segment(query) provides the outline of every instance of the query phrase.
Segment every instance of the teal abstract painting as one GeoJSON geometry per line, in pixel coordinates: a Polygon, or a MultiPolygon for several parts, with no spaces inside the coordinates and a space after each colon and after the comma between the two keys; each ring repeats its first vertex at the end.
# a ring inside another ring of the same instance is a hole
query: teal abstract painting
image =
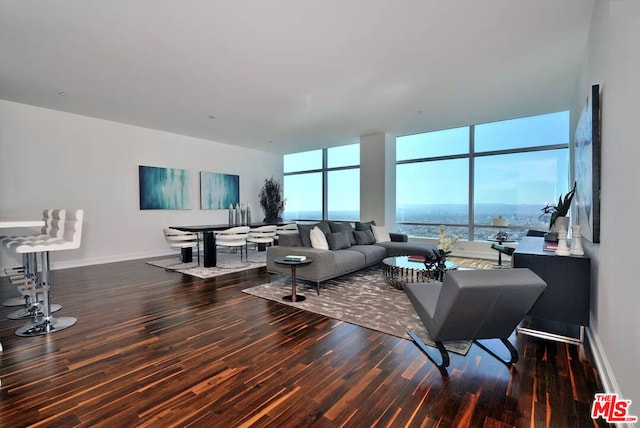
{"type": "Polygon", "coordinates": [[[239,201],[239,176],[235,175],[206,172],[202,171],[200,174],[201,186],[201,209],[226,209],[231,205],[235,206],[239,201]]]}
{"type": "Polygon", "coordinates": [[[145,166],[139,166],[139,178],[140,210],[153,210],[157,209],[172,210],[192,209],[192,175],[190,170],[145,166]]]}

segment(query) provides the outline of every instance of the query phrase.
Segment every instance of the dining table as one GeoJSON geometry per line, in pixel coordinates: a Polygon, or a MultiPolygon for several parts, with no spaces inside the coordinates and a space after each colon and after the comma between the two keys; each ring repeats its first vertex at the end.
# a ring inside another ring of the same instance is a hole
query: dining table
{"type": "MultiPolygon", "coordinates": [[[[231,225],[227,224],[198,225],[174,226],[170,226],[170,228],[182,231],[195,233],[199,235],[202,234],[203,250],[203,267],[216,267],[217,263],[217,256],[215,238],[215,232],[229,229],[229,228],[242,225],[231,225]]],[[[258,227],[266,225],[282,225],[287,223],[276,223],[256,222],[249,225],[251,227],[258,227]]]]}

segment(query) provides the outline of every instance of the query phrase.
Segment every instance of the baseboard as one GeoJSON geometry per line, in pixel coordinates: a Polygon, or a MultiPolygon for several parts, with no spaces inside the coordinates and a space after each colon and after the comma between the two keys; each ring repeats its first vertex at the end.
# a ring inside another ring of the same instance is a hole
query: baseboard
{"type": "MultiPolygon", "coordinates": [[[[165,250],[137,253],[132,253],[123,255],[119,255],[72,260],[56,262],[52,260],[51,267],[52,270],[56,270],[104,264],[148,258],[170,256],[175,255],[180,253],[169,249],[163,249],[165,250]]],[[[0,277],[5,276],[4,269],[14,266],[3,266],[0,270],[0,277]]]]}
{"type": "MultiPolygon", "coordinates": [[[[589,327],[585,329],[592,356],[594,360],[594,364],[597,370],[605,393],[610,394],[617,394],[624,398],[616,379],[601,342],[597,333],[597,332],[589,327]]],[[[619,428],[634,428],[636,424],[628,423],[616,423],[615,426],[619,428]]]]}

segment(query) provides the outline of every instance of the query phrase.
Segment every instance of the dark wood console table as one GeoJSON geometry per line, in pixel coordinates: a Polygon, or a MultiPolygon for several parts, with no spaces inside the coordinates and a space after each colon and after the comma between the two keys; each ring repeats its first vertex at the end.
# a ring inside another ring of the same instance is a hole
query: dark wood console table
{"type": "Polygon", "coordinates": [[[528,317],[578,326],[578,337],[574,337],[520,326],[517,330],[522,333],[553,340],[582,345],[584,338],[584,326],[589,326],[590,300],[590,282],[591,270],[590,259],[587,255],[581,256],[558,256],[552,251],[544,251],[545,241],[540,237],[524,237],[514,252],[512,259],[513,267],[518,268],[528,268],[537,274],[547,283],[547,287],[529,313],[528,317]]]}

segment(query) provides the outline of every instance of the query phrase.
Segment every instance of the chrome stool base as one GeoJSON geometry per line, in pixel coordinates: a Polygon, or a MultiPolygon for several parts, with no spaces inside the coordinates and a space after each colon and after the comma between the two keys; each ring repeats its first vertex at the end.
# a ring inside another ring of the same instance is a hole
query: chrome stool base
{"type": "MultiPolygon", "coordinates": [[[[12,312],[7,315],[7,318],[11,320],[18,320],[31,318],[35,317],[33,311],[26,308],[12,312]]],[[[54,313],[62,308],[62,306],[58,304],[51,304],[50,313],[54,313]]],[[[44,316],[44,313],[41,308],[38,308],[36,316],[44,316]]]]}
{"type": "Polygon", "coordinates": [[[23,297],[15,297],[2,302],[2,305],[6,307],[24,306],[25,304],[25,298],[23,297]]]}
{"type": "Polygon", "coordinates": [[[58,318],[51,318],[42,320],[36,323],[29,323],[16,330],[15,335],[22,337],[30,337],[44,335],[65,329],[73,325],[77,322],[77,318],[71,317],[60,317],[58,318]]]}

